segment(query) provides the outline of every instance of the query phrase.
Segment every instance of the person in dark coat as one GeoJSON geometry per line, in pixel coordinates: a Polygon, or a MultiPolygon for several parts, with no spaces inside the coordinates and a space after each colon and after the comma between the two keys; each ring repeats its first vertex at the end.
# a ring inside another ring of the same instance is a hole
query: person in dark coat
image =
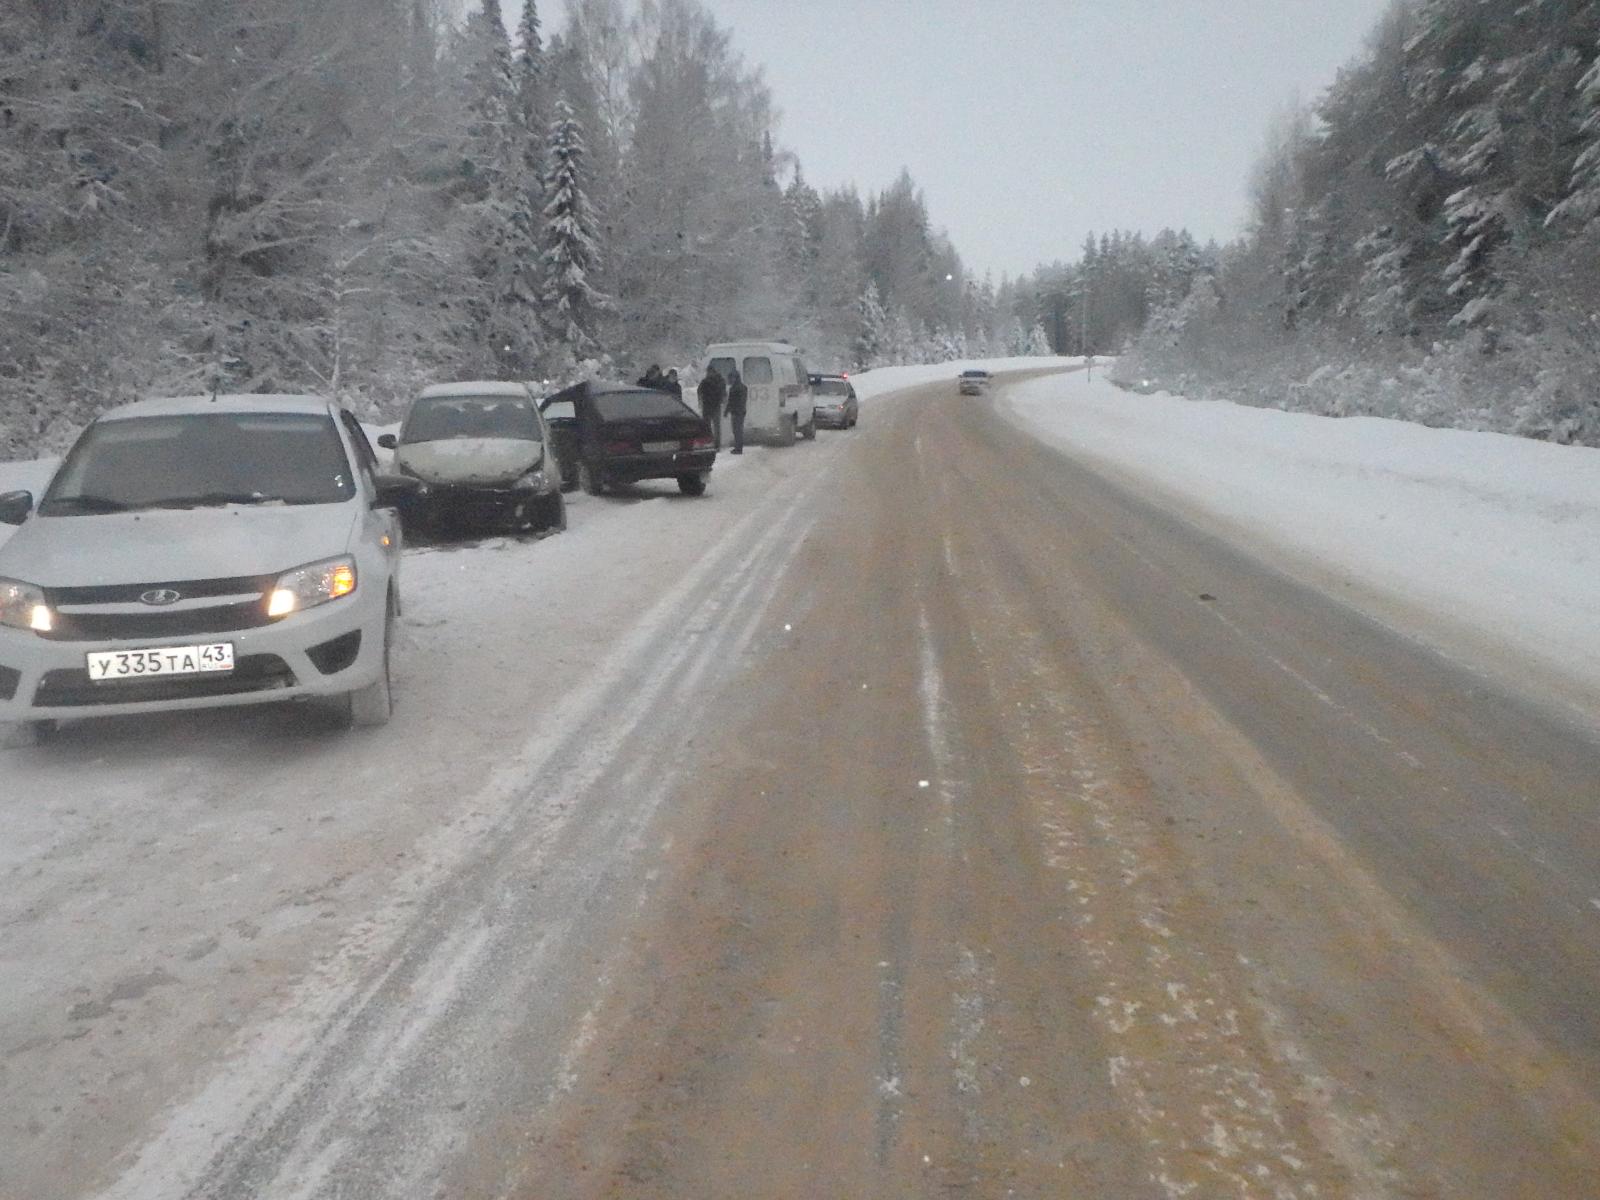
{"type": "Polygon", "coordinates": [[[738,370],[736,366],[730,370],[727,386],[726,410],[732,425],[734,445],[731,453],[738,455],[743,453],[744,422],[747,408],[748,390],[738,370]]]}
{"type": "Polygon", "coordinates": [[[654,389],[660,389],[662,379],[661,370],[658,364],[652,364],[647,369],[644,374],[637,382],[638,386],[654,389]]]}
{"type": "Polygon", "coordinates": [[[683,391],[677,370],[673,368],[668,370],[662,377],[662,389],[670,393],[681,403],[683,399],[683,391]]]}
{"type": "Polygon", "coordinates": [[[721,449],[722,411],[727,395],[727,387],[721,375],[715,367],[710,367],[696,389],[702,415],[711,427],[716,448],[721,449]]]}

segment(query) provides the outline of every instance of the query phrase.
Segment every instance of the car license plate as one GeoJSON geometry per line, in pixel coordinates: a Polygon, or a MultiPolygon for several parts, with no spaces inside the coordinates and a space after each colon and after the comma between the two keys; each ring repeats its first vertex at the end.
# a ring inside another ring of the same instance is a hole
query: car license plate
{"type": "Polygon", "coordinates": [[[234,668],[234,646],[230,642],[204,645],[178,646],[126,651],[92,652],[86,655],[88,674],[92,682],[155,676],[168,676],[230,671],[234,668]]]}
{"type": "Polygon", "coordinates": [[[643,451],[647,453],[661,453],[679,450],[679,441],[662,441],[660,442],[646,442],[642,444],[643,451]]]}

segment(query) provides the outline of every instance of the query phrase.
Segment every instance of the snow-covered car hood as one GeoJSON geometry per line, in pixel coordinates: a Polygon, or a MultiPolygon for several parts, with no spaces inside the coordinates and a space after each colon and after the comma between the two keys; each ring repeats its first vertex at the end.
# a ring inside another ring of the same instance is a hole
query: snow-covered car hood
{"type": "Polygon", "coordinates": [[[123,514],[46,517],[32,515],[0,549],[0,575],[51,588],[269,575],[348,552],[360,501],[336,504],[295,506],[238,506],[176,510],[155,509],[123,514]]]}
{"type": "Polygon", "coordinates": [[[510,483],[539,465],[543,456],[543,442],[522,439],[501,438],[458,438],[403,444],[396,451],[396,462],[426,482],[446,484],[491,484],[510,483]]]}

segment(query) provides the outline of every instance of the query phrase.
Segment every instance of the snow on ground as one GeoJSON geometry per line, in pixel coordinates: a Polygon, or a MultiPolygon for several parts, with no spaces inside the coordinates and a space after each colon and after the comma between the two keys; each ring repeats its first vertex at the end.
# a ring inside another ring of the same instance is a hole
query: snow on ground
{"type": "Polygon", "coordinates": [[[1366,593],[1368,611],[1448,652],[1502,672],[1537,663],[1542,682],[1566,683],[1569,699],[1600,697],[1600,621],[1595,618],[1600,576],[1600,450],[1557,446],[1504,435],[1439,429],[1380,418],[1334,418],[1125,391],[1076,373],[1019,383],[1002,394],[1000,409],[1044,440],[1154,486],[1235,533],[1269,544],[1287,569],[1320,583],[1337,582],[1343,594],[1366,593]]]}
{"type": "MultiPolygon", "coordinates": [[[[327,736],[306,711],[275,706],[70,723],[51,746],[0,753],[0,927],[0,1070],[8,1100],[0,1125],[0,1178],[6,1195],[76,1194],[100,1178],[119,1147],[153,1135],[162,1105],[202,1089],[205,1103],[172,1116],[172,1171],[207,1153],[234,1104],[248,1108],[315,1031],[412,920],[419,899],[513,818],[557,828],[574,810],[551,776],[551,760],[589,727],[627,734],[607,701],[705,670],[739,670],[740,643],[716,643],[717,614],[765,630],[761,590],[775,581],[751,547],[793,545],[860,433],[824,431],[815,442],[718,458],[706,498],[683,498],[671,481],[646,483],[615,496],[570,495],[570,530],[544,539],[502,537],[409,547],[404,558],[394,720],[386,729],[327,736]],[[710,665],[674,666],[692,651],[710,665]]],[[[0,488],[43,488],[53,463],[0,463],[0,488]]],[[[184,1194],[162,1175],[140,1196],[184,1194]]]]}

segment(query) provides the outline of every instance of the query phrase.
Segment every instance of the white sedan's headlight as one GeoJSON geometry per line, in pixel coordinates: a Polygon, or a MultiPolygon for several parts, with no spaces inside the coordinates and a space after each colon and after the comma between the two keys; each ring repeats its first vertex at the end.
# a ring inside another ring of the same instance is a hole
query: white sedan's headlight
{"type": "Polygon", "coordinates": [[[0,624],[30,631],[44,633],[50,632],[53,626],[53,616],[47,605],[43,590],[31,584],[7,578],[0,578],[0,624]]]}
{"type": "Polygon", "coordinates": [[[544,470],[546,455],[542,449],[540,456],[531,469],[516,480],[514,486],[520,489],[543,490],[546,485],[544,470]]]}
{"type": "Polygon", "coordinates": [[[272,617],[280,617],[338,599],[354,592],[358,583],[354,560],[349,558],[339,558],[306,565],[287,572],[278,578],[270,594],[267,614],[272,617]]]}

